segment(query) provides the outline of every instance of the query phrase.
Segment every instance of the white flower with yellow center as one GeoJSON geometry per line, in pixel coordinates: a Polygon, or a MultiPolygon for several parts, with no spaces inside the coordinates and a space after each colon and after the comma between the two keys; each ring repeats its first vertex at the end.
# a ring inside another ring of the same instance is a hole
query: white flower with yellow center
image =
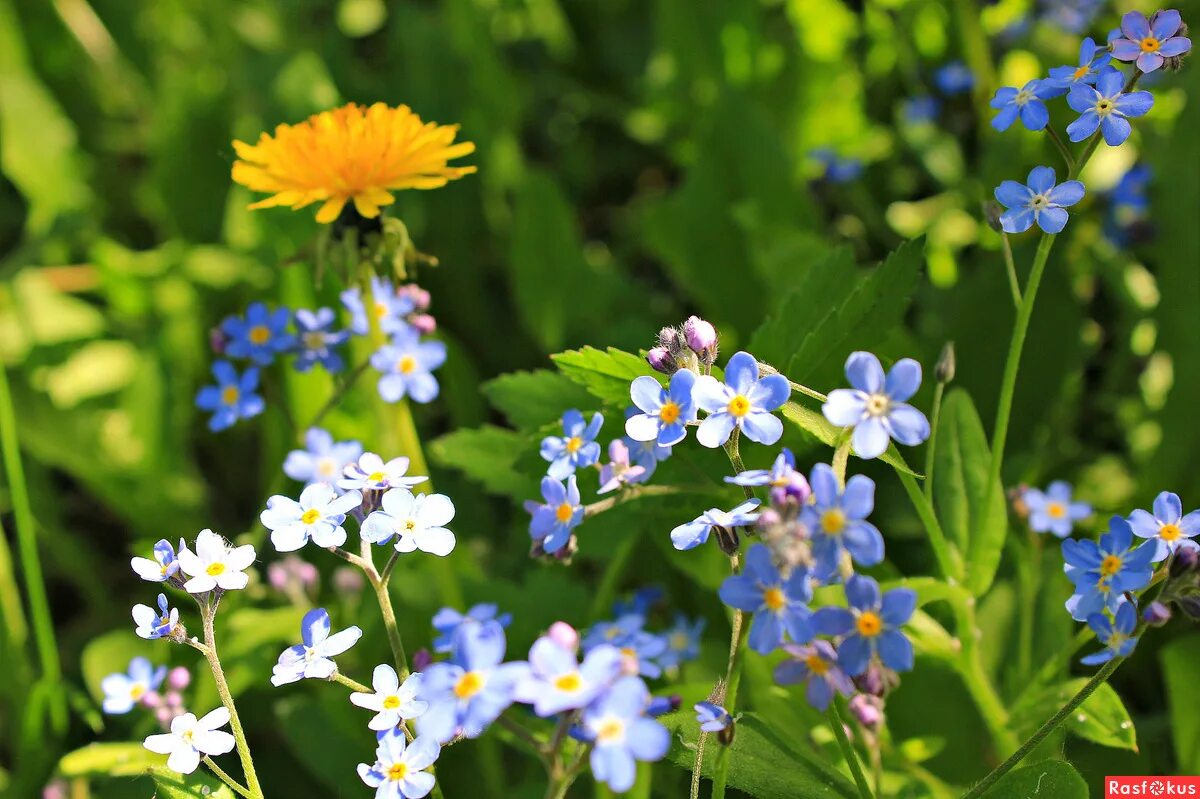
{"type": "Polygon", "coordinates": [[[432,736],[421,735],[408,744],[402,732],[393,729],[380,737],[374,765],[358,764],[358,774],[365,784],[376,789],[376,799],[420,799],[429,794],[435,783],[435,776],[427,770],[437,759],[440,753],[440,746],[432,736]]]}
{"type": "Polygon", "coordinates": [[[398,726],[402,720],[414,719],[424,713],[428,706],[427,702],[415,698],[421,686],[422,676],[419,672],[411,674],[401,684],[396,672],[391,666],[384,664],[374,668],[372,683],[373,693],[352,693],[349,700],[357,706],[373,711],[377,714],[367,723],[370,729],[378,731],[389,730],[398,726]]]}
{"type": "Polygon", "coordinates": [[[422,494],[414,495],[406,489],[393,489],[384,494],[381,503],[383,509],[372,512],[364,522],[361,532],[363,539],[375,544],[384,544],[397,537],[395,547],[398,552],[407,553],[418,550],[440,556],[448,555],[454,548],[456,541],[454,534],[443,526],[453,520],[455,509],[452,500],[441,494],[426,495],[422,494]]]}
{"type": "Polygon", "coordinates": [[[223,537],[206,528],[197,535],[195,552],[185,547],[178,554],[181,571],[190,578],[184,585],[184,590],[194,594],[207,592],[215,589],[234,590],[245,588],[249,577],[243,572],[255,561],[256,553],[252,545],[230,547],[223,537]]]}
{"type": "Polygon", "coordinates": [[[151,752],[168,755],[167,768],[182,774],[191,774],[197,767],[202,756],[226,754],[234,748],[235,740],[232,735],[218,729],[231,721],[229,711],[223,707],[219,707],[199,719],[190,712],[176,717],[172,722],[170,732],[148,736],[144,742],[144,747],[151,752]]]}
{"type": "Polygon", "coordinates": [[[287,552],[299,549],[311,540],[319,546],[326,548],[340,546],[346,542],[346,532],[343,526],[345,514],[361,505],[362,495],[358,490],[351,490],[338,497],[333,488],[323,483],[313,483],[305,488],[297,501],[281,495],[272,496],[268,501],[267,508],[259,515],[264,527],[272,531],[270,540],[278,551],[287,552]]]}

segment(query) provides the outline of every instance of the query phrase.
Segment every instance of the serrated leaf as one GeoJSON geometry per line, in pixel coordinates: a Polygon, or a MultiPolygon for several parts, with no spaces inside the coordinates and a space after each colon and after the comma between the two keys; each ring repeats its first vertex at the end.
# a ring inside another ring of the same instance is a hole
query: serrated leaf
{"type": "Polygon", "coordinates": [[[236,799],[235,792],[217,778],[208,774],[202,770],[198,770],[188,775],[179,774],[164,767],[155,767],[150,772],[156,788],[156,799],[236,799]]]}
{"type": "Polygon", "coordinates": [[[609,404],[624,406],[630,405],[630,384],[636,377],[644,375],[659,377],[642,357],[611,347],[604,351],[590,346],[577,350],[570,350],[552,355],[552,359],[564,375],[585,388],[594,396],[609,404]]]}
{"type": "Polygon", "coordinates": [[[437,439],[430,444],[430,454],[438,464],[457,469],[483,484],[489,492],[516,498],[529,497],[536,493],[536,481],[517,471],[515,467],[520,457],[534,445],[527,437],[500,427],[486,425],[479,428],[455,431],[437,439]]]}
{"type": "MultiPolygon", "coordinates": [[[[786,743],[795,733],[779,734],[754,713],[742,715],[737,724],[735,737],[728,753],[728,785],[759,799],[832,799],[836,797],[852,799],[858,795],[847,778],[827,764],[786,743]]],[[[671,730],[673,738],[669,757],[679,767],[689,770],[693,767],[699,729],[693,713],[680,711],[660,719],[671,730]]],[[[717,758],[718,746],[710,737],[707,744],[701,775],[711,779],[717,758]]]]}
{"type": "Polygon", "coordinates": [[[165,766],[166,756],[149,752],[140,742],[104,742],[91,744],[63,755],[59,762],[57,770],[61,776],[69,779],[77,777],[106,775],[111,776],[134,776],[148,773],[152,768],[165,766]]]}
{"type": "Polygon", "coordinates": [[[565,410],[572,408],[586,409],[596,404],[595,398],[582,386],[564,375],[547,370],[537,370],[531,372],[519,371],[502,375],[483,384],[482,390],[489,402],[505,416],[512,425],[523,430],[535,429],[558,421],[565,410]]]}
{"type": "Polygon", "coordinates": [[[1037,764],[1016,769],[1002,777],[998,782],[982,795],[988,799],[1030,799],[1030,797],[1053,797],[1053,799],[1088,799],[1088,789],[1084,780],[1070,764],[1059,760],[1048,760],[1037,764]]]}
{"type": "MultiPolygon", "coordinates": [[[[1073,734],[1103,746],[1137,751],[1136,732],[1132,721],[1117,692],[1105,682],[1097,688],[1063,724],[1063,728],[1073,734]]],[[[1038,692],[1013,709],[1013,723],[1032,732],[1052,710],[1064,705],[1085,686],[1089,678],[1078,678],[1066,681],[1038,692]]]]}
{"type": "MultiPolygon", "coordinates": [[[[821,413],[796,402],[787,402],[781,410],[783,417],[814,437],[823,444],[832,447],[836,445],[843,428],[834,427],[821,413]]],[[[910,468],[899,453],[895,446],[891,445],[879,459],[897,470],[916,477],[922,476],[910,468]]]]}
{"type": "Polygon", "coordinates": [[[970,397],[964,389],[953,389],[945,396],[939,420],[934,473],[934,497],[939,519],[947,535],[960,550],[967,553],[965,585],[977,596],[982,596],[991,585],[999,565],[1007,529],[1007,514],[1003,491],[999,486],[993,486],[990,505],[986,508],[990,451],[982,423],[970,397]]]}

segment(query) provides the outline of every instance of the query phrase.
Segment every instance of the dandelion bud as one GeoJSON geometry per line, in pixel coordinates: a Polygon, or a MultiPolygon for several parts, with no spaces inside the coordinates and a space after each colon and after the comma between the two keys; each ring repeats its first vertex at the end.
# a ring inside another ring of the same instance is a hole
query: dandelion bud
{"type": "Polygon", "coordinates": [[[168,687],[176,691],[181,691],[187,688],[191,681],[191,675],[189,670],[185,667],[180,666],[170,670],[166,680],[168,687]]]}
{"type": "Polygon", "coordinates": [[[429,314],[423,313],[410,315],[407,321],[417,332],[423,335],[431,335],[437,330],[437,324],[435,318],[429,314]]]}
{"type": "Polygon", "coordinates": [[[433,659],[432,655],[428,649],[422,648],[413,653],[411,666],[414,672],[423,672],[427,667],[433,663],[433,659]]]}
{"type": "Polygon", "coordinates": [[[728,528],[720,526],[714,526],[712,531],[719,547],[724,554],[731,557],[738,552],[740,541],[736,528],[728,528]]]}
{"type": "Polygon", "coordinates": [[[1172,615],[1169,607],[1161,602],[1155,601],[1147,606],[1143,612],[1143,618],[1148,625],[1155,626],[1163,626],[1170,620],[1172,615]]]}
{"type": "Polygon", "coordinates": [[[646,355],[646,360],[653,369],[659,372],[670,375],[677,371],[677,366],[668,349],[659,345],[650,349],[646,355]]]}
{"type": "Polygon", "coordinates": [[[984,218],[989,227],[997,232],[1002,232],[1002,226],[1000,218],[1003,208],[996,201],[992,200],[984,203],[983,208],[984,218]]]}
{"type": "Polygon", "coordinates": [[[946,384],[952,382],[955,376],[956,362],[954,343],[949,340],[944,346],[935,367],[935,377],[939,383],[946,384]]]}
{"type": "Polygon", "coordinates": [[[580,642],[580,637],[578,631],[570,625],[562,621],[558,621],[551,625],[547,632],[547,637],[563,649],[572,652],[576,651],[580,642]]]}
{"type": "Polygon", "coordinates": [[[849,702],[850,711],[857,721],[864,727],[871,730],[876,730],[883,720],[883,700],[875,696],[864,694],[857,694],[849,702]]]}

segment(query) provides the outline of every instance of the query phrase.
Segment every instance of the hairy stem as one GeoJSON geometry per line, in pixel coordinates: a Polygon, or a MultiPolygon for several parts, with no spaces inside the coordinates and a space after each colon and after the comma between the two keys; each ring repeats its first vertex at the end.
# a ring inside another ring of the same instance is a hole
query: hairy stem
{"type": "Polygon", "coordinates": [[[350,678],[336,670],[328,679],[333,682],[336,682],[343,685],[356,693],[374,693],[371,688],[350,678]]]}
{"type": "Polygon", "coordinates": [[[873,794],[870,788],[857,755],[846,733],[845,726],[837,706],[836,696],[830,704],[828,713],[830,724],[845,762],[850,770],[861,799],[874,799],[873,794]]]}
{"type": "Polygon", "coordinates": [[[248,799],[252,799],[252,795],[249,790],[236,781],[222,769],[206,754],[202,759],[203,763],[224,783],[238,794],[248,799]]]}
{"type": "Polygon", "coordinates": [[[1015,263],[1010,240],[1008,234],[1001,231],[1002,250],[1005,261],[1006,272],[1013,301],[1014,309],[1019,309],[1022,303],[1022,296],[1018,277],[1016,272],[1015,263]]]}
{"type": "Polygon", "coordinates": [[[410,672],[404,646],[398,626],[388,586],[372,568],[367,576],[379,604],[383,621],[399,678],[402,682],[408,676],[410,672]]]}
{"type": "Polygon", "coordinates": [[[935,457],[942,401],[946,383],[939,381],[936,386],[930,418],[930,435],[926,449],[926,456],[924,490],[925,498],[931,506],[933,502],[933,481],[935,465],[935,457]]]}
{"type": "Polygon", "coordinates": [[[214,627],[216,604],[210,601],[202,607],[205,647],[204,652],[211,670],[221,702],[229,712],[231,729],[244,772],[250,799],[264,799],[264,795],[260,786],[245,734],[217,652],[214,627]]]}

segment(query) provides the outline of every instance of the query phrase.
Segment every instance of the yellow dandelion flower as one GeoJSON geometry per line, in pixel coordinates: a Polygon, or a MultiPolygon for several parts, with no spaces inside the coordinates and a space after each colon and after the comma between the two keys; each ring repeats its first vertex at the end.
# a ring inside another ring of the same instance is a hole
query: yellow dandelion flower
{"type": "Polygon", "coordinates": [[[381,102],[365,107],[352,103],[337,109],[320,113],[297,125],[277,125],[273,136],[263,132],[256,145],[233,141],[239,159],[232,166],[232,180],[255,191],[272,193],[270,197],[249,205],[250,209],[285,206],[297,209],[322,200],[316,221],[329,224],[338,217],[346,203],[352,201],[359,214],[369,219],[378,216],[381,208],[394,202],[393,190],[434,189],[477,170],[474,166],[448,166],[447,161],[473,153],[475,146],[472,142],[454,142],[459,126],[426,123],[406,105],[392,108],[381,102]]]}

